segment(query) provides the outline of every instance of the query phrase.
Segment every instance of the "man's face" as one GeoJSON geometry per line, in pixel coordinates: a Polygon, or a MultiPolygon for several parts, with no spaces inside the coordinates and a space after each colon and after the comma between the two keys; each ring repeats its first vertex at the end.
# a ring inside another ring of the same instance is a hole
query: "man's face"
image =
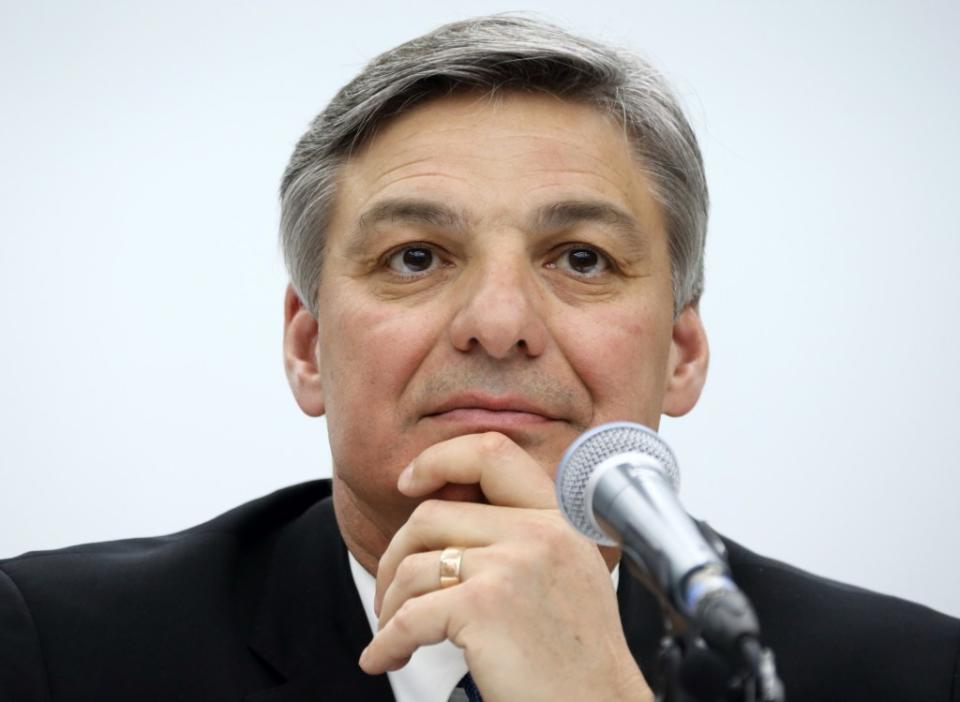
{"type": "MultiPolygon", "coordinates": [[[[551,97],[507,94],[497,99],[467,95],[439,99],[415,108],[386,125],[341,170],[319,291],[316,351],[337,482],[386,523],[401,522],[413,506],[395,489],[398,473],[425,448],[456,435],[500,431],[525,449],[552,475],[565,448],[586,428],[611,420],[631,420],[657,428],[672,367],[673,305],[667,238],[662,214],[621,127],[592,108],[551,97]]],[[[477,498],[472,489],[448,487],[442,497],[477,498]]]]}

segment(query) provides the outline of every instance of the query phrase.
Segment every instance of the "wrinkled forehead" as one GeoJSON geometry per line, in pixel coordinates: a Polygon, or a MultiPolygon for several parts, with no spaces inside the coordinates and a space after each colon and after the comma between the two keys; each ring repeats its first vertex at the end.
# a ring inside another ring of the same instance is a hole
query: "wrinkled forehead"
{"type": "Polygon", "coordinates": [[[548,95],[515,93],[481,94],[473,92],[435,99],[417,105],[380,126],[341,166],[337,180],[335,210],[343,217],[360,218],[376,200],[384,198],[441,199],[447,217],[450,210],[458,210],[459,220],[509,216],[530,219],[532,210],[539,209],[542,218],[551,201],[588,203],[599,215],[609,220],[633,217],[650,228],[663,225],[649,179],[621,123],[593,106],[548,95]]]}

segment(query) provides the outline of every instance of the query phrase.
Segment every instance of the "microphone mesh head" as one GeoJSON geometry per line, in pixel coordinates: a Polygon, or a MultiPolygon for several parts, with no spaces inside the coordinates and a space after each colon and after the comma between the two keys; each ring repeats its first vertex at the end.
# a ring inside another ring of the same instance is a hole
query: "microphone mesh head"
{"type": "Polygon", "coordinates": [[[616,544],[598,528],[592,514],[592,505],[588,504],[587,485],[593,472],[603,461],[620,454],[641,453],[654,459],[676,492],[679,488],[679,469],[672,451],[656,432],[642,425],[628,422],[616,422],[598,426],[584,433],[573,442],[562,458],[556,477],[556,487],[558,502],[564,515],[578,531],[593,540],[606,545],[616,544]]]}

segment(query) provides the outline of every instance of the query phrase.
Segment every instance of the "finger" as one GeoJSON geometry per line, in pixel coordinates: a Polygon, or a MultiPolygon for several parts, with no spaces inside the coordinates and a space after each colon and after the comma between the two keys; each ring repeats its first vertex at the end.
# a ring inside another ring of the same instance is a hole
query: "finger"
{"type": "Polygon", "coordinates": [[[498,541],[510,541],[537,531],[543,521],[558,517],[555,513],[542,510],[525,510],[481,504],[428,500],[417,507],[408,520],[396,533],[380,559],[378,566],[375,605],[377,612],[381,603],[383,594],[395,577],[396,571],[402,561],[410,554],[441,550],[450,546],[466,548],[484,547],[498,541]]]}
{"type": "Polygon", "coordinates": [[[422,452],[403,472],[398,480],[398,490],[409,496],[425,496],[449,483],[464,484],[479,484],[487,500],[492,504],[511,507],[556,508],[556,500],[553,480],[529,454],[505,435],[495,432],[463,435],[433,445],[422,452]]]}
{"type": "Polygon", "coordinates": [[[455,640],[458,632],[454,630],[453,613],[455,609],[455,587],[429,593],[407,601],[391,619],[389,623],[376,634],[359,659],[359,666],[369,674],[378,674],[399,669],[404,666],[419,647],[438,643],[446,639],[455,640]]]}
{"type": "MultiPolygon", "coordinates": [[[[393,579],[386,588],[378,611],[380,628],[384,627],[398,610],[407,600],[441,589],[440,578],[440,568],[441,550],[409,555],[400,564],[393,579]]],[[[460,561],[460,582],[466,581],[471,575],[484,569],[484,561],[488,561],[487,549],[481,548],[463,549],[460,561]]]]}

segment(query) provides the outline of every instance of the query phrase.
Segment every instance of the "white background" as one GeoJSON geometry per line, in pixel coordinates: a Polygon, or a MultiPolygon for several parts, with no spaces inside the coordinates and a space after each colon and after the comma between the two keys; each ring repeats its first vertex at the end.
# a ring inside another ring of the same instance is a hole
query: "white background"
{"type": "Polygon", "coordinates": [[[713,345],[712,375],[697,410],[662,427],[682,463],[684,500],[690,511],[752,548],[822,574],[903,596],[960,616],[957,401],[960,396],[957,319],[960,242],[956,213],[960,143],[960,4],[945,2],[753,2],[427,3],[198,3],[2,2],[0,22],[0,554],[178,530],[284,485],[330,474],[324,423],[301,416],[289,394],[281,369],[281,302],[285,279],[276,241],[278,180],[295,140],[326,101],[376,53],[450,20],[492,11],[531,10],[580,32],[631,47],[654,61],[676,83],[702,141],[713,198],[703,313],[713,345]]]}

